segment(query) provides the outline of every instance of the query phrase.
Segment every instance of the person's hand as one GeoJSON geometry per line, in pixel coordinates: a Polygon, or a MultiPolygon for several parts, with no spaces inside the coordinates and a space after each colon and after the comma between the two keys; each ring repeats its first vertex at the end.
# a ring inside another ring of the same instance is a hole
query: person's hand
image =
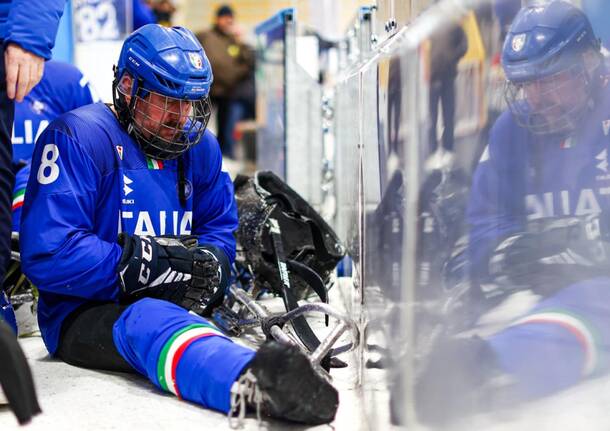
{"type": "Polygon", "coordinates": [[[6,48],[5,53],[5,61],[7,93],[8,97],[20,103],[36,84],[38,84],[42,77],[44,66],[44,58],[38,56],[26,50],[14,43],[9,43],[6,48]]]}

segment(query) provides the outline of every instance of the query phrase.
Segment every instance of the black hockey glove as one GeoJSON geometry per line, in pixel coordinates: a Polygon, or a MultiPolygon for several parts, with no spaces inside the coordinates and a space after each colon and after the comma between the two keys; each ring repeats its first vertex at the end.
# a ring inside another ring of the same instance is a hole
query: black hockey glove
{"type": "Polygon", "coordinates": [[[213,246],[197,247],[197,238],[193,236],[157,237],[130,235],[124,233],[119,235],[119,243],[124,249],[118,269],[122,293],[128,298],[151,297],[167,300],[183,307],[200,315],[208,315],[214,307],[221,302],[227,285],[230,268],[224,252],[213,246]]]}
{"type": "Polygon", "coordinates": [[[547,295],[575,282],[602,275],[610,275],[610,236],[607,228],[597,214],[581,217],[569,217],[538,220],[528,223],[527,232],[515,234],[504,240],[494,251],[489,262],[489,270],[491,285],[482,285],[483,292],[494,293],[494,289],[513,291],[523,289],[531,289],[538,294],[547,295]]]}

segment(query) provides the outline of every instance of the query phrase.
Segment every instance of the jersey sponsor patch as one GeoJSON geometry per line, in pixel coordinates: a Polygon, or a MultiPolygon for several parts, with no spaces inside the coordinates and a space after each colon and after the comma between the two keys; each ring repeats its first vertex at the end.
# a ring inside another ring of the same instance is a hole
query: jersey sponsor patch
{"type": "Polygon", "coordinates": [[[129,185],[133,183],[133,181],[124,174],[123,175],[123,181],[124,185],[123,186],[124,196],[127,196],[134,191],[129,185]]]}
{"type": "Polygon", "coordinates": [[[176,379],[176,370],[179,362],[187,347],[197,340],[207,337],[214,336],[226,337],[218,330],[210,324],[205,324],[192,324],[176,332],[165,344],[160,354],[157,365],[157,376],[159,384],[161,388],[176,395],[179,399],[181,397],[176,379]]]}

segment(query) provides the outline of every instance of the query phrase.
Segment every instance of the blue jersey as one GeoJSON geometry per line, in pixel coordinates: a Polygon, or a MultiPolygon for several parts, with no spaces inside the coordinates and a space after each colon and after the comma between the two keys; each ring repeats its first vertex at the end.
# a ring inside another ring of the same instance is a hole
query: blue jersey
{"type": "Polygon", "coordinates": [[[522,230],[526,221],[544,217],[565,216],[576,216],[610,211],[610,166],[608,162],[610,142],[610,88],[605,87],[595,110],[586,119],[581,128],[568,138],[536,135],[517,125],[510,112],[503,113],[492,128],[489,143],[482,156],[474,175],[467,216],[470,227],[470,256],[475,268],[484,271],[482,263],[500,240],[511,234],[522,230]]]}
{"type": "Polygon", "coordinates": [[[21,251],[23,271],[39,289],[38,319],[45,344],[51,353],[55,352],[62,320],[75,308],[89,301],[117,301],[119,293],[117,267],[123,251],[117,242],[117,234],[121,231],[139,235],[196,234],[201,244],[211,244],[223,250],[232,262],[235,255],[234,231],[237,225],[237,212],[231,180],[221,169],[221,155],[216,138],[207,130],[200,143],[182,156],[186,184],[185,189],[186,202],[184,206],[179,202],[178,177],[178,160],[159,161],[146,158],[136,143],[123,129],[112,112],[106,105],[98,103],[83,107],[63,115],[49,125],[37,142],[32,161],[32,171],[27,187],[21,226],[21,251]]]}
{"type": "Polygon", "coordinates": [[[15,103],[15,115],[12,138],[13,148],[13,158],[15,162],[29,159],[33,151],[35,141],[50,122],[60,115],[71,110],[87,104],[99,101],[99,98],[79,69],[70,64],[56,61],[48,61],[45,65],[43,76],[41,80],[24,99],[22,103],[15,103]]]}
{"type": "Polygon", "coordinates": [[[54,45],[59,20],[63,12],[67,0],[0,0],[0,39],[6,42],[12,42],[33,53],[46,59],[51,59],[51,50],[54,45]]]}
{"type": "Polygon", "coordinates": [[[16,173],[12,206],[12,230],[18,232],[25,190],[30,170],[30,160],[34,147],[35,141],[52,120],[64,113],[90,103],[97,102],[99,98],[87,79],[75,66],[66,63],[50,60],[45,65],[43,76],[39,84],[24,98],[23,102],[15,104],[15,113],[12,137],[13,149],[13,160],[16,164],[25,162],[25,166],[16,173]]]}

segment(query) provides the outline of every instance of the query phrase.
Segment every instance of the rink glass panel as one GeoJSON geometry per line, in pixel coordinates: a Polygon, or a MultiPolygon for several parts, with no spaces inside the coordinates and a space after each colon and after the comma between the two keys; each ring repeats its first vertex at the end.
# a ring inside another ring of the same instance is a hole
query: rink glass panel
{"type": "MultiPolygon", "coordinates": [[[[362,247],[360,259],[363,301],[363,325],[362,380],[366,414],[371,429],[385,420],[405,426],[424,426],[422,405],[428,405],[441,412],[450,407],[421,386],[428,365],[440,351],[449,371],[471,354],[470,361],[480,368],[494,365],[487,355],[460,352],[450,347],[451,340],[477,337],[489,341],[533,309],[542,300],[528,289],[520,289],[497,296],[480,296],[469,269],[469,250],[478,248],[469,238],[469,221],[466,214],[474,173],[487,146],[490,128],[506,105],[503,100],[503,74],[497,58],[501,45],[499,28],[490,2],[455,2],[447,1],[428,10],[409,27],[391,38],[337,88],[337,115],[345,125],[360,121],[359,127],[338,128],[338,174],[348,166],[353,173],[359,156],[361,161],[362,236],[358,242],[362,247]],[[436,127],[437,142],[430,142],[431,119],[430,90],[435,84],[431,82],[431,39],[451,26],[450,17],[463,16],[462,24],[469,48],[457,65],[455,81],[455,103],[453,152],[438,151],[445,127],[441,101],[439,106],[436,127]],[[341,97],[350,93],[359,96],[358,107],[351,106],[341,97]],[[389,400],[379,391],[380,387],[388,390],[389,400]],[[355,143],[342,149],[341,142],[355,143]],[[370,90],[372,81],[377,89],[370,90]]],[[[438,429],[498,429],[507,422],[522,426],[527,423],[542,423],[558,413],[566,391],[530,401],[521,399],[509,409],[485,406],[503,403],[495,399],[472,399],[475,405],[456,413],[438,429]]],[[[355,231],[354,196],[357,191],[355,181],[338,186],[339,215],[336,226],[345,239],[349,230],[355,231]]],[[[457,392],[454,381],[441,373],[437,378],[427,376],[426,387],[437,386],[456,399],[481,390],[479,383],[466,381],[457,392]]],[[[568,388],[568,393],[582,394],[581,386],[596,385],[596,379],[586,379],[568,388]]],[[[553,356],[553,366],[568,373],[571,367],[565,358],[553,356]]],[[[488,201],[500,201],[506,197],[492,191],[488,201]]],[[[550,355],[554,350],[543,345],[540,350],[550,355]]]]}
{"type": "Polygon", "coordinates": [[[257,27],[257,71],[256,75],[257,97],[257,168],[275,172],[315,208],[319,209],[321,202],[321,184],[323,151],[321,118],[322,114],[322,93],[319,81],[319,71],[318,59],[319,55],[318,38],[305,34],[302,26],[297,21],[297,15],[293,9],[284,9],[257,27]]]}
{"type": "Polygon", "coordinates": [[[360,99],[360,73],[349,74],[336,86],[335,101],[336,110],[334,116],[336,136],[336,168],[335,172],[337,196],[337,213],[334,222],[334,228],[341,241],[347,246],[349,255],[356,266],[355,282],[358,281],[360,250],[360,225],[359,215],[361,204],[361,184],[360,131],[358,119],[360,115],[359,103],[353,103],[360,99]]]}
{"type": "Polygon", "coordinates": [[[314,207],[319,210],[321,202],[321,184],[323,153],[322,130],[322,107],[321,86],[319,82],[319,71],[318,60],[319,52],[318,39],[314,36],[304,35],[302,30],[294,21],[288,23],[286,45],[286,120],[287,124],[286,135],[286,179],[289,185],[314,207]]]}
{"type": "Polygon", "coordinates": [[[332,223],[339,237],[347,247],[350,259],[353,263],[353,291],[346,295],[350,302],[349,307],[354,310],[354,317],[359,320],[362,297],[362,242],[364,238],[363,231],[363,209],[366,204],[364,195],[367,190],[372,190],[378,195],[379,182],[376,143],[377,130],[375,117],[377,108],[376,103],[376,64],[371,60],[372,11],[370,7],[360,7],[349,26],[345,39],[339,46],[340,71],[334,91],[333,102],[334,109],[333,128],[335,139],[335,184],[337,209],[332,223]],[[373,144],[375,148],[369,148],[366,154],[372,157],[370,162],[365,160],[364,151],[364,143],[373,144]],[[372,187],[365,184],[364,173],[368,169],[372,169],[367,179],[374,182],[372,187]]]}
{"type": "Polygon", "coordinates": [[[286,24],[283,15],[279,14],[257,28],[257,55],[255,79],[257,96],[256,100],[257,106],[256,112],[257,118],[257,168],[263,170],[271,170],[285,180],[286,175],[285,156],[286,100],[285,82],[286,64],[286,24]]]}

